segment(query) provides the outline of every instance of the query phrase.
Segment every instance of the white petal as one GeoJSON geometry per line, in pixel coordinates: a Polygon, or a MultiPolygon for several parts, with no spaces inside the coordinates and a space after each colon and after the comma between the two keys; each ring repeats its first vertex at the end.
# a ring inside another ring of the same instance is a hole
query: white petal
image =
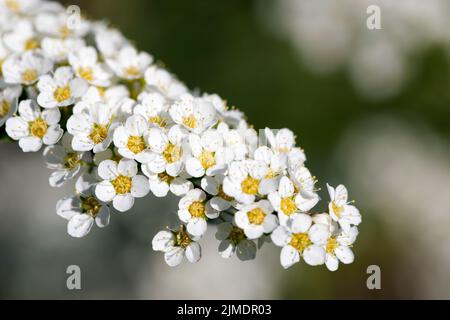
{"type": "Polygon", "coordinates": [[[118,167],[116,162],[112,160],[104,160],[99,164],[98,169],[98,175],[103,179],[108,180],[112,180],[116,178],[119,174],[118,171],[118,167]]]}
{"type": "Polygon", "coordinates": [[[261,225],[257,225],[249,224],[244,230],[244,232],[247,238],[250,239],[256,239],[262,236],[264,232],[264,230],[262,226],[261,225]]]}
{"type": "Polygon", "coordinates": [[[113,186],[110,182],[105,180],[97,184],[95,188],[95,194],[98,199],[104,202],[109,202],[113,200],[116,195],[116,192],[113,186]]]}
{"type": "Polygon", "coordinates": [[[187,225],[187,229],[188,233],[195,237],[199,237],[203,235],[206,232],[207,228],[207,222],[202,218],[194,218],[189,221],[187,225]]]}
{"type": "Polygon", "coordinates": [[[73,237],[80,238],[86,236],[89,232],[94,222],[93,218],[86,214],[81,214],[73,217],[68,223],[67,228],[68,234],[72,236],[73,237]]]}
{"type": "Polygon", "coordinates": [[[290,241],[291,239],[291,235],[289,231],[284,227],[282,226],[278,226],[271,234],[271,239],[274,244],[278,246],[283,247],[287,245],[290,241]]]}
{"type": "Polygon", "coordinates": [[[326,252],[324,248],[322,247],[312,245],[312,246],[307,247],[303,252],[303,258],[306,263],[312,266],[315,266],[324,264],[326,252]]]}
{"type": "Polygon", "coordinates": [[[298,214],[290,221],[289,225],[293,233],[303,233],[307,232],[310,227],[312,223],[312,219],[309,215],[305,214],[298,214]]]}
{"type": "Polygon", "coordinates": [[[102,206],[99,213],[98,214],[95,219],[95,221],[98,227],[102,228],[107,226],[109,224],[110,218],[110,214],[109,209],[107,205],[102,205],[102,206]]]}
{"type": "Polygon", "coordinates": [[[227,259],[233,256],[235,247],[231,240],[224,240],[220,242],[218,249],[219,253],[221,257],[227,259]]]}
{"type": "Polygon", "coordinates": [[[294,186],[292,182],[288,177],[284,176],[283,176],[280,181],[279,188],[278,192],[279,192],[280,197],[283,198],[291,197],[294,193],[294,186]]]}
{"type": "Polygon", "coordinates": [[[328,226],[323,224],[317,223],[312,226],[311,227],[308,233],[310,240],[315,244],[317,244],[324,245],[329,237],[330,234],[328,226]]]}
{"type": "Polygon", "coordinates": [[[19,141],[19,145],[21,149],[25,152],[34,152],[39,151],[42,146],[42,140],[36,137],[30,136],[22,138],[19,141]]]}
{"type": "Polygon", "coordinates": [[[328,253],[326,254],[325,263],[327,267],[330,271],[335,271],[338,269],[339,263],[339,262],[335,255],[333,255],[328,253]]]}
{"type": "Polygon", "coordinates": [[[339,247],[335,249],[335,254],[340,261],[345,264],[348,264],[353,263],[354,259],[354,255],[352,251],[349,247],[345,246],[339,246],[339,247]]]}
{"type": "Polygon", "coordinates": [[[184,249],[180,247],[177,247],[173,248],[169,251],[164,254],[165,261],[170,267],[174,267],[179,265],[182,261],[184,254],[184,249]]]}
{"type": "Polygon", "coordinates": [[[117,167],[118,172],[121,176],[122,175],[129,177],[133,177],[137,174],[138,170],[137,164],[136,161],[129,159],[121,159],[117,167]]]}
{"type": "Polygon", "coordinates": [[[44,144],[49,145],[53,145],[57,143],[63,135],[64,131],[61,129],[59,125],[53,125],[48,128],[47,132],[43,138],[43,140],[44,144]]]}
{"type": "Polygon", "coordinates": [[[148,193],[150,188],[148,179],[141,175],[137,175],[132,178],[132,184],[131,195],[136,198],[140,198],[146,196],[148,193]]]}
{"type": "Polygon", "coordinates": [[[290,267],[296,263],[300,261],[300,257],[299,253],[296,249],[289,245],[282,247],[282,249],[280,255],[280,261],[282,266],[286,269],[290,267]]]}
{"type": "Polygon", "coordinates": [[[186,170],[188,173],[190,175],[194,177],[202,177],[205,173],[205,171],[200,161],[196,158],[189,158],[186,162],[186,170]]]}
{"type": "Polygon", "coordinates": [[[273,214],[268,214],[265,218],[263,224],[264,233],[269,233],[273,231],[278,225],[278,221],[277,217],[273,214]]]}
{"type": "Polygon", "coordinates": [[[199,261],[201,257],[201,248],[199,244],[195,242],[194,242],[187,246],[186,249],[185,254],[188,261],[192,263],[195,263],[199,261]]]}
{"type": "Polygon", "coordinates": [[[113,207],[120,212],[124,212],[129,210],[133,207],[134,203],[134,197],[130,194],[119,194],[114,197],[113,202],[113,207]]]}
{"type": "Polygon", "coordinates": [[[81,213],[81,211],[79,207],[80,203],[80,201],[78,197],[71,197],[69,198],[65,198],[58,201],[56,205],[56,213],[60,216],[69,221],[72,217],[81,213]]]}
{"type": "Polygon", "coordinates": [[[169,248],[173,246],[174,242],[174,236],[172,232],[163,230],[157,233],[152,240],[152,247],[154,251],[165,251],[169,248]]]}

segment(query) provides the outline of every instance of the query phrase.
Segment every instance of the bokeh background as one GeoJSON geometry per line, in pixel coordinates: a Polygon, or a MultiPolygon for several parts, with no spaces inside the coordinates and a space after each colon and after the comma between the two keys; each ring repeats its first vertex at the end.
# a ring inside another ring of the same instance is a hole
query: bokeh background
{"type": "Polygon", "coordinates": [[[256,128],[291,128],[298,135],[298,142],[307,152],[309,169],[317,176],[325,200],[325,183],[345,183],[363,216],[359,238],[354,247],[356,262],[332,274],[323,267],[313,268],[300,263],[285,272],[279,264],[279,248],[269,244],[259,252],[255,261],[243,263],[236,260],[222,260],[217,253],[217,244],[212,229],[203,241],[203,258],[197,265],[186,264],[174,269],[166,267],[162,255],[151,250],[151,239],[158,230],[169,223],[169,214],[176,210],[176,200],[147,197],[139,201],[131,213],[113,215],[110,226],[104,230],[95,229],[84,239],[72,239],[66,233],[66,222],[55,214],[54,205],[58,199],[70,193],[70,189],[53,189],[48,186],[48,174],[40,154],[23,154],[16,145],[0,143],[0,298],[86,298],[159,299],[174,298],[197,299],[305,299],[360,298],[365,299],[450,298],[450,33],[450,0],[333,0],[225,0],[221,1],[127,0],[70,0],[63,3],[79,5],[85,14],[96,19],[106,19],[116,26],[141,49],[150,52],[191,88],[218,94],[245,112],[256,128]],[[73,264],[81,266],[82,290],[69,291],[66,287],[66,267],[73,264]],[[367,30],[366,25],[366,9],[369,4],[378,4],[381,9],[382,30],[367,30]],[[368,290],[366,268],[373,263],[381,267],[381,290],[368,290]]]}

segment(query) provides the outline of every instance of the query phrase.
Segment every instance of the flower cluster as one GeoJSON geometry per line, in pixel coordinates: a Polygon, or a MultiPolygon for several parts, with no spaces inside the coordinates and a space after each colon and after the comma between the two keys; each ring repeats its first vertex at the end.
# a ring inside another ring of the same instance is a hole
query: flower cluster
{"type": "Polygon", "coordinates": [[[201,256],[199,241],[210,227],[216,225],[220,256],[228,259],[235,253],[240,260],[254,259],[258,247],[270,240],[281,249],[281,265],[286,268],[302,259],[309,265],[325,264],[331,270],[337,270],[339,261],[351,264],[354,256],[350,248],[358,233],[356,226],[362,221],[358,210],[348,201],[346,188],[341,185],[336,188],[328,187],[331,199],[326,214],[311,211],[320,200],[315,186],[316,180],[305,166],[306,157],[302,149],[296,146],[294,133],[288,129],[256,131],[248,124],[240,111],[230,107],[216,94],[195,95],[172,74],[153,63],[153,56],[138,50],[117,31],[104,24],[85,20],[81,16],[74,26],[67,23],[68,17],[63,7],[53,2],[38,0],[2,0],[0,4],[0,50],[1,70],[0,93],[0,124],[24,152],[36,152],[42,150],[48,167],[53,171],[49,179],[50,186],[59,187],[71,180],[76,180],[74,194],[59,201],[56,206],[57,214],[68,220],[67,231],[73,237],[86,237],[94,224],[101,228],[109,224],[111,211],[126,212],[132,208],[136,199],[151,193],[158,197],[165,197],[169,192],[179,197],[178,214],[180,227],[161,231],[153,238],[152,249],[163,252],[167,265],[176,266],[185,258],[190,262],[197,262],[201,256]]]}

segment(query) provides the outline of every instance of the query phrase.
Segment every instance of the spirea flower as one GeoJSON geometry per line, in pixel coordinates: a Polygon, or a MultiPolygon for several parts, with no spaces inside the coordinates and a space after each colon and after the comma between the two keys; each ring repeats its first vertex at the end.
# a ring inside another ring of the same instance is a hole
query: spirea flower
{"type": "MultiPolygon", "coordinates": [[[[38,151],[45,145],[43,155],[46,165],[52,171],[48,182],[53,188],[75,184],[73,194],[57,202],[56,213],[67,220],[67,233],[77,238],[86,236],[95,224],[102,229],[109,224],[111,209],[124,212],[132,209],[136,198],[143,198],[149,193],[157,197],[176,196],[178,200],[177,218],[182,222],[178,228],[161,231],[153,237],[152,248],[163,253],[168,266],[178,266],[184,258],[193,264],[201,258],[200,241],[207,231],[217,227],[218,252],[224,259],[235,255],[242,261],[253,260],[262,244],[270,241],[281,248],[280,259],[282,267],[287,268],[303,259],[309,265],[325,265],[331,271],[337,270],[340,263],[347,264],[354,261],[353,247],[361,220],[360,212],[348,199],[347,189],[340,184],[336,189],[328,185],[330,199],[327,211],[319,214],[312,211],[319,202],[317,180],[307,168],[304,150],[296,144],[295,134],[287,128],[256,130],[247,120],[243,112],[233,107],[217,94],[190,90],[175,75],[153,63],[152,55],[140,51],[118,31],[104,22],[93,22],[81,17],[76,27],[69,23],[69,16],[61,4],[44,0],[0,0],[0,127],[4,124],[6,133],[25,152],[38,151]]],[[[164,213],[148,207],[149,213],[163,217],[164,213]]]]}

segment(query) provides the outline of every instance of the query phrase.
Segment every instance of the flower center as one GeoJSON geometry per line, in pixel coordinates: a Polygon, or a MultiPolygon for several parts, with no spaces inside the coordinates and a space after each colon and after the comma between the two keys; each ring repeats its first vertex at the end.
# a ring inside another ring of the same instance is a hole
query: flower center
{"type": "Polygon", "coordinates": [[[343,206],[341,206],[337,205],[333,200],[332,205],[332,207],[333,211],[338,218],[340,218],[342,213],[344,210],[343,206]]]}
{"type": "Polygon", "coordinates": [[[26,69],[22,74],[22,79],[24,83],[31,83],[35,81],[37,79],[38,75],[36,70],[34,69],[26,69]]]}
{"type": "Polygon", "coordinates": [[[30,120],[29,125],[29,129],[32,135],[41,139],[44,137],[47,132],[48,128],[48,126],[46,122],[41,118],[40,117],[31,122],[30,120]]]}
{"type": "Polygon", "coordinates": [[[143,137],[139,136],[130,136],[128,140],[127,146],[129,150],[133,152],[135,154],[141,153],[146,147],[143,137]]]}
{"type": "Polygon", "coordinates": [[[120,175],[112,181],[111,182],[117,194],[125,194],[130,193],[132,186],[132,179],[129,177],[121,175],[120,175]]]}
{"type": "Polygon", "coordinates": [[[280,205],[281,209],[285,214],[289,216],[297,210],[297,207],[294,200],[291,198],[282,198],[281,201],[280,205]]]}
{"type": "Polygon", "coordinates": [[[108,129],[106,126],[98,124],[94,124],[91,132],[89,136],[90,139],[96,144],[98,144],[102,142],[106,139],[108,133],[108,129]]]}
{"type": "Polygon", "coordinates": [[[195,115],[191,115],[187,117],[184,117],[183,120],[183,124],[187,127],[191,129],[194,129],[196,126],[196,120],[194,116],[195,115]]]}
{"type": "Polygon", "coordinates": [[[176,246],[180,247],[185,248],[190,245],[192,241],[188,234],[185,230],[185,228],[183,225],[182,227],[178,233],[176,234],[175,245],[176,246]]]}
{"type": "Polygon", "coordinates": [[[157,115],[158,116],[150,117],[148,121],[154,124],[158,124],[157,125],[163,128],[166,127],[167,124],[165,118],[164,120],[161,116],[157,115]]]}
{"type": "Polygon", "coordinates": [[[93,72],[91,68],[89,67],[81,67],[78,69],[78,73],[80,77],[89,82],[94,80],[93,72]]]}
{"type": "Polygon", "coordinates": [[[159,173],[158,176],[159,180],[168,184],[170,184],[174,179],[175,178],[171,176],[166,173],[167,172],[161,172],[163,173],[159,173]]]}
{"type": "Polygon", "coordinates": [[[79,166],[80,162],[80,155],[76,153],[68,153],[65,158],[64,161],[65,161],[64,164],[65,168],[72,170],[79,166]]]}
{"type": "Polygon", "coordinates": [[[17,0],[5,0],[5,4],[8,9],[14,12],[18,12],[20,10],[20,6],[17,0]]]}
{"type": "Polygon", "coordinates": [[[212,152],[205,150],[200,154],[199,161],[200,161],[203,168],[206,169],[207,169],[214,166],[216,163],[215,158],[215,154],[212,152]]]}
{"type": "Polygon", "coordinates": [[[223,190],[223,186],[221,185],[220,184],[217,196],[225,200],[225,201],[229,201],[229,202],[233,200],[234,198],[227,195],[223,190]]]}
{"type": "Polygon", "coordinates": [[[260,180],[255,179],[249,176],[241,183],[242,191],[246,194],[253,195],[257,194],[259,186],[260,180]]]}
{"type": "Polygon", "coordinates": [[[90,196],[86,198],[81,198],[82,201],[81,206],[83,213],[85,213],[92,217],[92,218],[96,218],[102,206],[97,199],[93,196],[90,196]]]}
{"type": "Polygon", "coordinates": [[[29,38],[25,43],[24,47],[26,51],[32,50],[38,48],[39,46],[39,42],[38,40],[34,38],[29,38]]]}
{"type": "Polygon", "coordinates": [[[241,241],[245,239],[246,237],[243,230],[235,226],[234,225],[228,237],[229,241],[230,240],[236,245],[241,241]]]}
{"type": "Polygon", "coordinates": [[[327,242],[326,248],[326,252],[334,255],[334,252],[337,247],[339,247],[339,244],[336,238],[334,237],[330,237],[327,242]]]}
{"type": "Polygon", "coordinates": [[[59,28],[59,31],[60,37],[64,39],[70,36],[71,35],[71,31],[69,27],[65,24],[59,28]]]}
{"type": "Polygon", "coordinates": [[[165,158],[168,163],[173,163],[177,161],[181,158],[182,153],[182,149],[179,146],[169,143],[163,153],[164,158],[165,158]]]}
{"type": "Polygon", "coordinates": [[[71,91],[69,86],[65,86],[63,87],[57,87],[55,91],[54,92],[54,97],[57,102],[60,103],[70,98],[71,94],[71,91]]]}
{"type": "Polygon", "coordinates": [[[247,212],[247,215],[250,223],[256,225],[261,225],[264,221],[266,215],[263,211],[263,210],[259,208],[256,208],[252,210],[247,212]]]}
{"type": "Polygon", "coordinates": [[[130,77],[137,77],[141,74],[140,73],[139,69],[133,66],[132,66],[125,68],[125,75],[129,76],[130,77]]]}
{"type": "Polygon", "coordinates": [[[312,244],[307,233],[299,233],[295,234],[292,234],[291,240],[289,244],[293,247],[300,252],[303,252],[305,248],[312,244]]]}
{"type": "Polygon", "coordinates": [[[6,116],[9,113],[11,105],[8,101],[4,100],[3,99],[0,103],[0,118],[2,118],[6,116]]]}
{"type": "Polygon", "coordinates": [[[192,202],[188,209],[188,210],[193,217],[197,218],[201,218],[205,216],[205,205],[203,202],[197,201],[193,201],[195,202],[192,202]]]}

